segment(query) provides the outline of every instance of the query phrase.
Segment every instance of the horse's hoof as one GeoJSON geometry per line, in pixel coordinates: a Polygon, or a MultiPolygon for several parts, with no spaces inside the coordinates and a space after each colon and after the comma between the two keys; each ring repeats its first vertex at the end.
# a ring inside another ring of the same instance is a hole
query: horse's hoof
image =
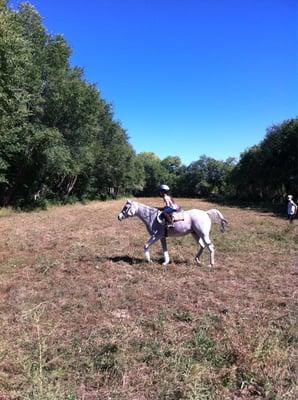
{"type": "Polygon", "coordinates": [[[198,266],[202,266],[202,264],[199,259],[196,258],[195,261],[198,266]]]}
{"type": "Polygon", "coordinates": [[[214,268],[214,264],[210,264],[209,263],[208,268],[214,268]]]}
{"type": "Polygon", "coordinates": [[[165,266],[169,265],[169,262],[163,262],[162,265],[165,266]]]}

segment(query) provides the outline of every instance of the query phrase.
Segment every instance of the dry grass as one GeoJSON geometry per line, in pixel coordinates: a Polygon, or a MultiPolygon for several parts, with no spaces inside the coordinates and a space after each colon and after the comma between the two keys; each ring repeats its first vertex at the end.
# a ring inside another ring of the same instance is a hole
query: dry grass
{"type": "MultiPolygon", "coordinates": [[[[161,254],[158,244],[152,248],[154,263],[148,266],[143,260],[142,248],[147,235],[141,222],[136,219],[119,223],[116,217],[124,201],[67,206],[36,213],[9,213],[0,220],[0,319],[1,327],[0,352],[0,400],[109,400],[189,400],[260,399],[293,400],[297,398],[295,390],[295,341],[297,329],[294,311],[296,302],[295,238],[297,222],[290,229],[287,222],[268,213],[218,206],[231,224],[223,237],[215,225],[212,234],[216,249],[216,267],[213,271],[206,267],[198,268],[194,264],[195,245],[192,238],[168,239],[172,262],[167,268],[160,265],[161,254]]],[[[207,209],[215,206],[196,200],[180,200],[185,209],[194,207],[207,209]]],[[[159,199],[142,199],[147,204],[159,204],[159,199]]],[[[202,260],[207,266],[207,253],[202,260]]]]}

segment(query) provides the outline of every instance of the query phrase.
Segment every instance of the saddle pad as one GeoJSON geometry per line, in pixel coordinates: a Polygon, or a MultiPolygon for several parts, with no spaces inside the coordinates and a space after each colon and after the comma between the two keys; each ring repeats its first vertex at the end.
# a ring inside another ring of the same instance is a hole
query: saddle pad
{"type": "Polygon", "coordinates": [[[173,215],[173,222],[185,221],[184,220],[184,211],[177,211],[179,212],[175,212],[171,215],[173,215]]]}

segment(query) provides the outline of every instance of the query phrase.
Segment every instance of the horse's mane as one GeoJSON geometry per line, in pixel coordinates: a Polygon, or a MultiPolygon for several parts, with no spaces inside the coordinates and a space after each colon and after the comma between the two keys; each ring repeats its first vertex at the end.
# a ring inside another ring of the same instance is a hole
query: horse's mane
{"type": "Polygon", "coordinates": [[[153,207],[139,202],[132,200],[136,203],[137,203],[138,206],[141,206],[146,209],[150,212],[150,214],[154,212],[154,213],[156,212],[157,213],[159,211],[157,207],[153,207]]]}

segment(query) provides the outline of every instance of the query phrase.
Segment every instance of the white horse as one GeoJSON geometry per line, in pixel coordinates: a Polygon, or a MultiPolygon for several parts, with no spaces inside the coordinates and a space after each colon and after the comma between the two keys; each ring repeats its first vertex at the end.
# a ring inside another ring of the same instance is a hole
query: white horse
{"type": "Polygon", "coordinates": [[[182,236],[190,234],[195,238],[199,247],[195,260],[200,266],[200,257],[205,247],[208,248],[210,256],[210,267],[214,266],[214,247],[209,236],[212,222],[221,224],[221,231],[224,232],[227,222],[219,211],[215,209],[208,210],[207,212],[196,209],[185,211],[178,213],[179,217],[175,219],[175,212],[174,215],[174,228],[167,229],[164,224],[161,224],[158,217],[160,213],[159,209],[144,205],[135,201],[127,200],[118,216],[119,222],[127,218],[136,216],[144,223],[150,235],[149,240],[145,243],[144,250],[145,256],[148,262],[151,262],[149,247],[160,239],[164,255],[164,260],[163,265],[167,265],[170,261],[169,254],[167,248],[166,236],[182,236]]]}

